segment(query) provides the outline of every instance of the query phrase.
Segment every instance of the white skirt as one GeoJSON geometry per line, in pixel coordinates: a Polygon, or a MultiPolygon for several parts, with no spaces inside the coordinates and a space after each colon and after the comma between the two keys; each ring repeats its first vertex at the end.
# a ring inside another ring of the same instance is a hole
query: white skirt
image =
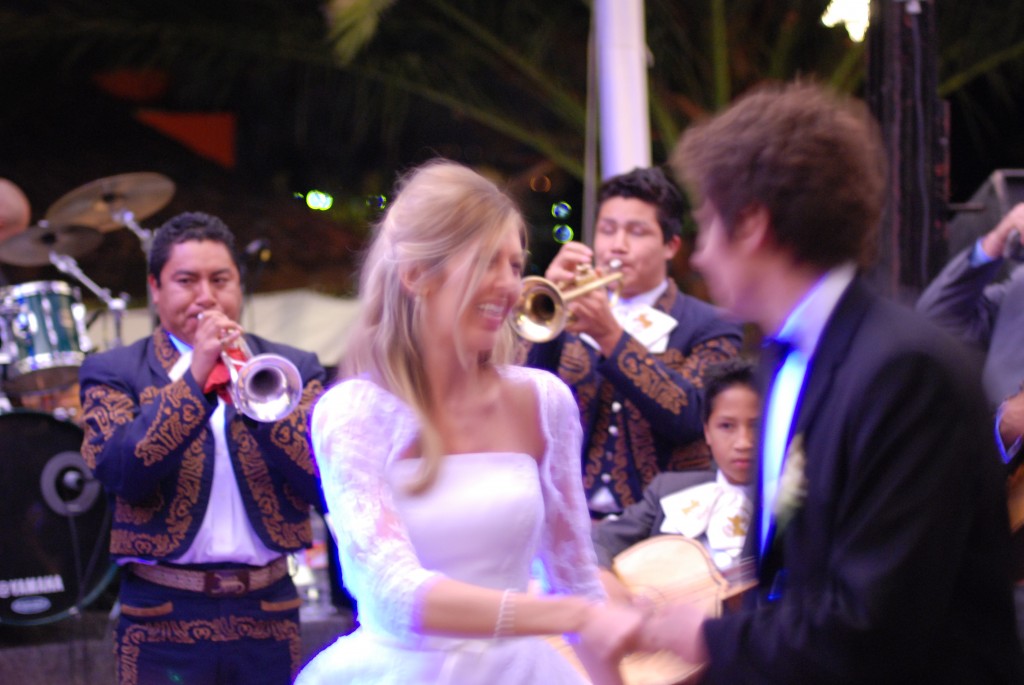
{"type": "Polygon", "coordinates": [[[420,637],[411,644],[403,644],[393,638],[372,634],[361,627],[351,634],[341,637],[314,657],[299,673],[294,685],[538,685],[585,685],[589,681],[550,643],[541,637],[519,637],[496,640],[447,638],[430,636],[420,637]]]}

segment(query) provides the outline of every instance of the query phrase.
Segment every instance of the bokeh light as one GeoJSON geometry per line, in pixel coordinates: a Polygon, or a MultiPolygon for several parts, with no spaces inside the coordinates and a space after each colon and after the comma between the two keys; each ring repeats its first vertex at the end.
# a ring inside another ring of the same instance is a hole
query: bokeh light
{"type": "Polygon", "coordinates": [[[306,204],[311,209],[319,211],[325,211],[330,209],[333,205],[333,197],[325,192],[317,190],[309,190],[306,195],[306,204]]]}
{"type": "Polygon", "coordinates": [[[553,217],[560,220],[564,220],[568,218],[572,211],[572,206],[567,202],[562,201],[553,204],[551,208],[551,213],[553,217]]]}
{"type": "Polygon", "coordinates": [[[558,224],[553,229],[553,237],[556,242],[562,244],[569,242],[574,238],[574,230],[569,226],[565,224],[558,224]]]}
{"type": "Polygon", "coordinates": [[[387,204],[387,198],[383,195],[370,195],[366,201],[366,205],[372,209],[377,210],[384,210],[387,204]]]}
{"type": "Polygon", "coordinates": [[[552,186],[551,179],[545,175],[538,176],[535,176],[530,178],[530,187],[532,191],[543,193],[550,191],[552,186]]]}
{"type": "MultiPolygon", "coordinates": [[[[824,25],[831,28],[841,23],[845,25],[849,37],[856,42],[862,42],[869,26],[870,4],[868,0],[831,0],[821,20],[824,25]]],[[[914,13],[911,7],[915,3],[911,2],[908,6],[908,12],[914,13]]]]}

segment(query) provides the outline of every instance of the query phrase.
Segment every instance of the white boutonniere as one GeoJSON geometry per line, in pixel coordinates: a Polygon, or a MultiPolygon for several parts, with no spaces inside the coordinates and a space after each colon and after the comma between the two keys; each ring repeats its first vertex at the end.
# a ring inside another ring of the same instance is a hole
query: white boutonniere
{"type": "Polygon", "coordinates": [[[773,513],[776,520],[776,533],[781,532],[788,524],[797,511],[803,506],[807,495],[807,480],[804,473],[806,461],[803,445],[803,434],[797,434],[791,441],[785,460],[773,509],[773,513]]]}

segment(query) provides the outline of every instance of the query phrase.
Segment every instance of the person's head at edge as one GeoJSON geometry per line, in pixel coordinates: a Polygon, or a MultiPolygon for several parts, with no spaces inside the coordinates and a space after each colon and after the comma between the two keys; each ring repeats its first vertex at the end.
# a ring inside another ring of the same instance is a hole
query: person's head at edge
{"type": "Polygon", "coordinates": [[[198,322],[197,315],[211,309],[220,311],[234,321],[239,321],[242,305],[241,268],[232,232],[219,218],[200,212],[186,212],[173,217],[157,229],[154,235],[148,260],[148,281],[152,301],[161,324],[169,333],[192,346],[198,322]]]}
{"type": "Polygon", "coordinates": [[[0,177],[0,242],[22,232],[28,227],[30,220],[30,206],[27,198],[22,190],[12,182],[0,177]]]}
{"type": "Polygon", "coordinates": [[[871,260],[884,197],[886,171],[884,150],[879,129],[864,103],[807,82],[761,85],[742,97],[723,112],[686,130],[672,155],[672,168],[692,195],[699,232],[693,264],[705,277],[714,300],[741,318],[759,323],[766,331],[774,331],[785,316],[775,281],[795,276],[813,280],[831,268],[850,261],[865,267],[871,260]]]}
{"type": "Polygon", "coordinates": [[[760,396],[757,388],[751,363],[741,358],[735,358],[709,366],[706,374],[702,418],[705,438],[717,467],[731,484],[748,485],[752,478],[760,415],[760,396]]]}
{"type": "Polygon", "coordinates": [[[603,182],[598,192],[599,208],[595,223],[594,243],[595,263],[606,273],[613,270],[611,264],[614,259],[622,263],[622,296],[630,297],[652,290],[668,278],[668,261],[674,257],[681,244],[681,231],[685,202],[681,192],[659,167],[641,168],[612,177],[603,182]]]}

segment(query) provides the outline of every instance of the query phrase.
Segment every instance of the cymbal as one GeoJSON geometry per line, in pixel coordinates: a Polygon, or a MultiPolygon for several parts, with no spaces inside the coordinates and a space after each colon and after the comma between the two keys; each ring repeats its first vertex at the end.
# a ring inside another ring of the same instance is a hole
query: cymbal
{"type": "Polygon", "coordinates": [[[51,224],[88,226],[104,232],[112,231],[126,225],[121,213],[128,210],[136,220],[143,219],[152,215],[164,207],[174,195],[176,185],[167,177],[155,172],[133,172],[98,179],[81,186],[64,195],[47,210],[46,218],[51,224]]]}
{"type": "Polygon", "coordinates": [[[0,243],[0,261],[17,266],[42,266],[50,264],[50,251],[73,257],[81,256],[97,248],[102,241],[103,235],[94,228],[74,225],[54,226],[43,220],[39,224],[31,226],[23,232],[0,243]]]}

